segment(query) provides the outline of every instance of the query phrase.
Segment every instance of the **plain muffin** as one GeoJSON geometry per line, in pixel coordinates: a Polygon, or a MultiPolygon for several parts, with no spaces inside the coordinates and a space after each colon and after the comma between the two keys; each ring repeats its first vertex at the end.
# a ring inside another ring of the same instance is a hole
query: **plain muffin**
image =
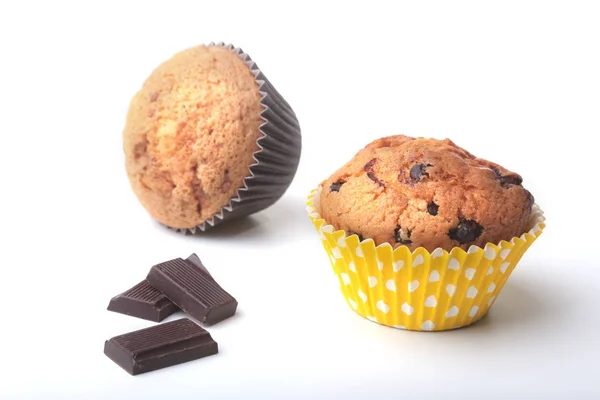
{"type": "Polygon", "coordinates": [[[154,219],[172,228],[192,228],[206,221],[221,209],[235,194],[249,174],[249,166],[254,162],[253,155],[258,149],[257,141],[262,135],[260,131],[262,106],[258,85],[248,67],[238,55],[228,49],[212,46],[199,46],[178,53],[155,69],[131,102],[123,135],[127,173],[133,190],[141,203],[154,219]]]}

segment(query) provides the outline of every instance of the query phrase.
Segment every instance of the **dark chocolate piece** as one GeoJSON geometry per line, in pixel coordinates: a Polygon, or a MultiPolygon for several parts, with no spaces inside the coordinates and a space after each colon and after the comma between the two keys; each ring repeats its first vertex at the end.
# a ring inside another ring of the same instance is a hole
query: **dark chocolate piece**
{"type": "Polygon", "coordinates": [[[146,280],[144,280],[128,290],[112,298],[107,309],[111,311],[156,322],[159,322],[179,309],[175,304],[146,280]]]}
{"type": "Polygon", "coordinates": [[[490,167],[498,179],[499,179],[501,186],[514,185],[521,185],[522,183],[522,177],[516,174],[506,175],[502,175],[498,168],[494,167],[490,167]]]}
{"type": "Polygon", "coordinates": [[[234,315],[238,305],[237,301],[201,268],[190,261],[177,258],[152,267],[147,277],[149,282],[168,297],[174,303],[185,312],[203,323],[214,324],[234,315]]]}
{"type": "Polygon", "coordinates": [[[478,223],[474,220],[460,217],[457,227],[450,229],[448,233],[450,239],[455,240],[462,244],[468,243],[473,241],[476,239],[482,234],[484,227],[478,223]]]}
{"type": "Polygon", "coordinates": [[[208,270],[203,264],[198,256],[194,253],[192,253],[186,260],[186,261],[191,263],[198,268],[209,277],[213,279],[212,275],[210,274],[208,270]]]}
{"type": "Polygon", "coordinates": [[[105,342],[104,354],[130,374],[136,375],[183,363],[218,353],[218,345],[207,331],[187,318],[177,320],[114,337],[105,342]]]}
{"type": "Polygon", "coordinates": [[[374,158],[372,159],[364,165],[363,169],[364,171],[368,171],[372,170],[373,167],[377,161],[377,160],[378,159],[374,158]]]}
{"type": "Polygon", "coordinates": [[[403,239],[402,236],[402,228],[398,225],[394,230],[394,236],[396,243],[400,243],[405,245],[412,244],[412,240],[410,240],[411,234],[411,230],[407,230],[406,237],[407,235],[407,239],[403,239]]]}
{"type": "Polygon", "coordinates": [[[341,187],[345,182],[346,181],[340,180],[330,185],[330,192],[339,192],[339,191],[341,187]]]}
{"type": "Polygon", "coordinates": [[[431,166],[431,164],[415,164],[410,170],[409,175],[410,177],[415,183],[420,181],[423,177],[427,177],[430,175],[426,172],[426,168],[431,166]]]}
{"type": "Polygon", "coordinates": [[[431,201],[427,206],[427,210],[430,215],[437,216],[439,208],[439,206],[433,201],[431,201]]]}
{"type": "Polygon", "coordinates": [[[381,187],[385,187],[385,186],[384,182],[383,182],[376,177],[373,171],[368,171],[367,174],[368,178],[379,185],[381,187]]]}

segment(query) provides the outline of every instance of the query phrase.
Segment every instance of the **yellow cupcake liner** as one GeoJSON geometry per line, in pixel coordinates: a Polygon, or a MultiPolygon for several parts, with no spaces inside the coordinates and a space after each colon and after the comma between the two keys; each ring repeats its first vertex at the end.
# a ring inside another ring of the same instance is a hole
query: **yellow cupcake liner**
{"type": "Polygon", "coordinates": [[[473,245],[466,251],[456,246],[449,252],[439,248],[430,253],[425,248],[419,248],[412,252],[405,245],[395,249],[388,243],[375,246],[373,239],[366,239],[361,242],[356,234],[348,235],[342,230],[337,231],[321,217],[319,203],[320,188],[311,192],[306,204],[309,216],[319,234],[334,271],[339,280],[342,293],[349,306],[360,315],[374,322],[396,328],[419,331],[443,331],[467,326],[484,317],[496,299],[513,270],[525,252],[541,233],[545,227],[543,211],[536,205],[527,230],[523,235],[497,244],[487,243],[483,249],[473,245]]]}

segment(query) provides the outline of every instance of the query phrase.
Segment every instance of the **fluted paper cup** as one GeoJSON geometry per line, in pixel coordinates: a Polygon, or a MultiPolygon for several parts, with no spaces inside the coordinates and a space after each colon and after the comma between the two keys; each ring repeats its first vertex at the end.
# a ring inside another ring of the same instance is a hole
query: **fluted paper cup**
{"type": "Polygon", "coordinates": [[[439,248],[430,253],[425,248],[419,248],[411,252],[407,246],[401,246],[395,249],[388,243],[375,246],[373,239],[366,239],[361,242],[356,234],[348,235],[342,230],[336,230],[321,217],[319,203],[320,188],[310,194],[307,201],[307,211],[319,235],[340,283],[341,291],[348,305],[360,315],[374,322],[396,328],[419,331],[442,331],[468,326],[485,316],[501,291],[508,278],[525,252],[541,233],[545,226],[543,212],[536,204],[525,233],[508,241],[502,241],[498,244],[488,243],[482,248],[473,245],[466,251],[456,246],[449,252],[439,248]]]}
{"type": "Polygon", "coordinates": [[[177,231],[189,234],[194,234],[206,230],[223,222],[249,215],[262,210],[274,204],[285,192],[293,180],[299,163],[301,152],[301,131],[299,123],[294,112],[288,103],[275,89],[248,54],[239,48],[221,43],[212,43],[208,46],[218,46],[232,51],[241,58],[255,77],[261,97],[260,103],[262,107],[261,118],[263,122],[259,128],[262,135],[257,141],[258,149],[253,155],[254,163],[249,166],[249,175],[244,178],[243,184],[234,195],[219,211],[202,223],[192,228],[172,228],[177,231]]]}

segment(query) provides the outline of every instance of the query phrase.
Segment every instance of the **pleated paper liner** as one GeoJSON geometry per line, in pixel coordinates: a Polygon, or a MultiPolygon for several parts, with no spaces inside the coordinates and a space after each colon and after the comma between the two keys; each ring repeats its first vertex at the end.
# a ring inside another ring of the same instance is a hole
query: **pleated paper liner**
{"type": "Polygon", "coordinates": [[[239,188],[234,196],[216,213],[204,222],[192,228],[171,228],[177,231],[187,234],[196,234],[226,221],[246,216],[264,209],[275,203],[285,192],[293,180],[299,163],[301,151],[301,131],[299,123],[293,110],[283,97],[275,89],[248,54],[230,44],[218,43],[212,43],[208,46],[218,46],[232,51],[241,58],[255,77],[261,97],[260,103],[262,107],[261,118],[264,122],[260,125],[259,129],[262,135],[257,141],[258,149],[253,155],[254,163],[249,166],[249,175],[244,178],[243,186],[239,188]]]}
{"type": "Polygon", "coordinates": [[[360,242],[356,234],[348,236],[343,230],[337,231],[320,217],[319,198],[320,188],[312,192],[307,201],[307,211],[319,235],[340,283],[342,293],[349,306],[363,317],[386,326],[417,331],[443,331],[467,326],[484,317],[498,296],[511,273],[525,252],[541,233],[545,226],[543,212],[536,206],[525,233],[508,241],[502,241],[498,244],[488,243],[483,249],[474,245],[467,251],[457,247],[448,252],[440,248],[430,253],[422,247],[412,252],[405,245],[395,249],[389,244],[375,245],[371,238],[360,242]]]}

